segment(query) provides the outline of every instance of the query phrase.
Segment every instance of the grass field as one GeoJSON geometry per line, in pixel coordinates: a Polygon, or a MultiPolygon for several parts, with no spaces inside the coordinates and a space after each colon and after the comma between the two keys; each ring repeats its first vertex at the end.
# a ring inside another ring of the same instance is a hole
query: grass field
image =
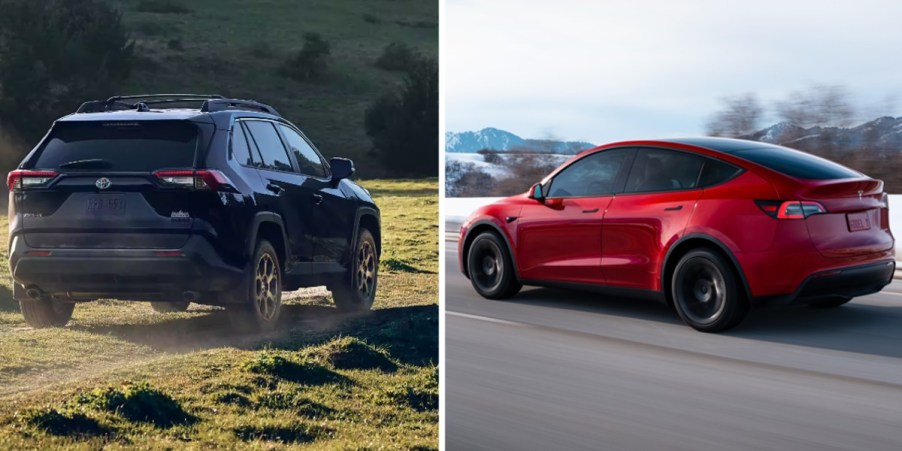
{"type": "Polygon", "coordinates": [[[186,314],[155,314],[146,303],[100,301],[77,306],[72,322],[66,328],[34,330],[26,326],[11,297],[5,261],[0,289],[0,449],[67,447],[89,449],[101,447],[172,448],[186,449],[300,447],[308,449],[433,449],[438,447],[438,279],[437,181],[372,181],[361,183],[372,192],[383,213],[383,252],[378,292],[373,312],[358,316],[338,315],[326,290],[310,289],[288,294],[280,329],[265,336],[237,336],[232,334],[222,310],[194,305],[186,314]]]}
{"type": "MultiPolygon", "coordinates": [[[[125,0],[114,2],[123,14],[123,21],[132,34],[140,59],[124,89],[124,93],[182,92],[215,93],[238,98],[251,98],[271,104],[306,133],[327,157],[344,156],[356,159],[359,173],[368,178],[380,176],[380,167],[366,155],[371,146],[363,125],[365,109],[386,90],[395,89],[402,81],[402,74],[377,68],[374,63],[388,43],[402,42],[433,59],[438,55],[438,2],[418,0],[268,0],[251,2],[238,0],[125,0]],[[331,45],[331,55],[327,73],[320,80],[298,81],[279,75],[279,67],[303,46],[303,35],[308,32],[320,33],[331,45]]],[[[74,99],[73,108],[83,99],[74,99]]]]}

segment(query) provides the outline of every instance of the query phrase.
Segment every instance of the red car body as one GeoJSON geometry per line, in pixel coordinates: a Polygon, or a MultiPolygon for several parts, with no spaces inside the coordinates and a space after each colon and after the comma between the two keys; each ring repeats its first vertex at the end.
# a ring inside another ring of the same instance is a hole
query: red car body
{"type": "MultiPolygon", "coordinates": [[[[657,168],[665,188],[631,192],[623,184],[608,188],[606,193],[581,196],[550,196],[536,199],[528,193],[513,196],[475,210],[460,229],[459,252],[461,270],[469,277],[467,251],[475,236],[488,230],[502,237],[513,263],[516,280],[521,284],[606,287],[669,300],[669,281],[679,257],[696,248],[705,246],[723,254],[732,263],[750,304],[766,300],[808,301],[838,296],[849,298],[878,291],[890,281],[894,270],[894,239],[889,229],[887,201],[882,182],[826,160],[783,147],[756,142],[714,138],[618,142],[588,150],[564,163],[541,182],[540,191],[570,166],[595,154],[613,151],[647,155],[645,165],[651,167],[651,156],[677,152],[704,161],[698,181],[667,184],[667,168],[657,168]],[[703,187],[705,165],[735,168],[735,173],[722,179],[703,187]],[[808,162],[830,174],[830,178],[802,178],[784,172],[805,173],[808,162]]],[[[630,173],[640,157],[634,156],[620,170],[630,173]]],[[[648,173],[644,181],[654,183],[648,173]]]]}

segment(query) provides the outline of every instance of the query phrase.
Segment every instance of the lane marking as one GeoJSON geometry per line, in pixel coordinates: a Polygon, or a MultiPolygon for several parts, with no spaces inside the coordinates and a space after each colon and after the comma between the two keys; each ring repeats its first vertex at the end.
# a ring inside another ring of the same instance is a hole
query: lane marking
{"type": "Polygon", "coordinates": [[[483,316],[463,313],[451,311],[445,311],[446,315],[456,316],[471,319],[490,322],[508,325],[519,326],[527,326],[526,324],[504,320],[483,316]]]}

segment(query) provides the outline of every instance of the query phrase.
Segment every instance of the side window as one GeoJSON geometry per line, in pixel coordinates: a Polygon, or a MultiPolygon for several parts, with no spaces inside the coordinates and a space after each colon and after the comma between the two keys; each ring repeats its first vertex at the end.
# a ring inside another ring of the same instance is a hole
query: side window
{"type": "Polygon", "coordinates": [[[723,183],[741,172],[740,168],[724,162],[712,159],[706,159],[702,171],[699,181],[699,187],[703,188],[723,183]]]}
{"type": "Polygon", "coordinates": [[[258,166],[258,161],[252,156],[250,148],[248,145],[247,138],[240,122],[236,122],[232,131],[231,143],[232,155],[240,164],[248,166],[258,166]]]}
{"type": "Polygon", "coordinates": [[[566,197],[597,196],[615,193],[619,176],[632,153],[632,149],[616,149],[608,151],[601,151],[578,160],[563,170],[552,179],[547,197],[566,197]]]}
{"type": "Polygon", "coordinates": [[[290,151],[294,154],[297,161],[300,167],[300,172],[304,174],[319,177],[326,177],[326,171],[322,159],[304,138],[294,130],[287,126],[280,124],[279,125],[290,151]]]}
{"type": "Polygon", "coordinates": [[[249,120],[243,122],[250,133],[258,148],[263,161],[262,167],[283,171],[294,171],[281,140],[272,123],[267,121],[249,120]]]}
{"type": "Polygon", "coordinates": [[[697,188],[701,168],[705,159],[701,157],[682,152],[659,149],[640,149],[638,152],[625,187],[625,192],[632,193],[669,191],[693,189],[697,188]]]}

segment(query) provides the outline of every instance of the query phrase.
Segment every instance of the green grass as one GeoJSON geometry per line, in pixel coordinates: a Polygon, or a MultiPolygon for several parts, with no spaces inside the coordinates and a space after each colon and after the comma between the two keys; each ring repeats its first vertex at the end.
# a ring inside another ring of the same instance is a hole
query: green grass
{"type": "Polygon", "coordinates": [[[263,448],[278,447],[314,449],[374,448],[402,449],[437,448],[438,440],[437,181],[363,181],[375,197],[383,216],[383,256],[405,265],[400,269],[382,260],[378,295],[372,313],[356,316],[338,315],[327,292],[313,289],[292,296],[283,309],[284,324],[274,333],[264,336],[239,336],[232,334],[222,310],[195,305],[186,313],[155,315],[147,304],[107,300],[78,305],[71,325],[61,329],[34,330],[26,326],[11,298],[6,264],[0,285],[0,449],[63,447],[88,450],[104,446],[151,448],[263,448]]]}
{"type": "Polygon", "coordinates": [[[117,3],[123,14],[123,21],[132,32],[141,59],[124,88],[125,93],[181,92],[214,93],[241,98],[251,98],[271,104],[306,133],[326,156],[347,156],[358,161],[357,170],[366,177],[383,175],[377,163],[367,154],[372,145],[363,127],[364,110],[386,90],[395,89],[400,83],[402,74],[377,68],[374,63],[391,42],[405,43],[424,55],[438,56],[438,2],[417,0],[335,0],[327,2],[312,0],[271,0],[252,2],[237,0],[195,0],[189,3],[160,0],[125,0],[117,3]],[[320,80],[300,82],[279,75],[278,68],[302,47],[303,35],[308,32],[319,33],[332,45],[328,73],[320,80]]]}

